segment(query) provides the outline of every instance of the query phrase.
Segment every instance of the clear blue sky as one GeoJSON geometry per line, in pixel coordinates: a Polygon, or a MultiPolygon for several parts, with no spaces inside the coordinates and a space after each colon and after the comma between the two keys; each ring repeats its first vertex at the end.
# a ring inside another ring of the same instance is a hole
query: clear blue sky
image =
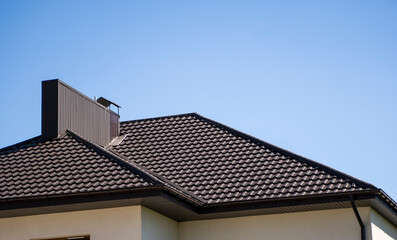
{"type": "Polygon", "coordinates": [[[41,126],[41,80],[59,78],[90,97],[103,96],[121,105],[121,120],[127,120],[191,112],[198,113],[269,142],[332,167],[380,187],[397,201],[397,158],[395,153],[397,142],[397,1],[174,1],[3,1],[0,5],[0,100],[2,107],[0,122],[0,148],[39,135],[41,126]]]}

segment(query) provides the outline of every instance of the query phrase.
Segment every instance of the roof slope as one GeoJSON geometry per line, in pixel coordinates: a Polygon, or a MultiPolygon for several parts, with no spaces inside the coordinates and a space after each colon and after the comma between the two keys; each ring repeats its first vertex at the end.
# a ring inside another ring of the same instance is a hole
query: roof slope
{"type": "Polygon", "coordinates": [[[58,138],[49,141],[43,142],[37,137],[18,144],[0,150],[0,200],[7,199],[23,198],[43,196],[81,193],[130,188],[148,187],[154,185],[153,181],[142,176],[137,173],[130,170],[96,151],[77,139],[74,135],[69,132],[58,138]]]}
{"type": "Polygon", "coordinates": [[[374,186],[353,178],[328,167],[296,155],[244,134],[196,114],[188,114],[157,118],[131,121],[121,123],[121,135],[128,134],[119,146],[112,146],[111,150],[120,153],[131,161],[145,167],[203,199],[208,204],[240,201],[283,198],[349,192],[363,191],[375,188],[374,186]]]}
{"type": "Polygon", "coordinates": [[[363,194],[372,197],[376,194],[384,198],[386,203],[397,212],[397,208],[395,202],[374,186],[328,167],[297,155],[257,139],[194,113],[180,115],[121,122],[121,136],[119,145],[102,147],[69,130],[54,140],[43,141],[40,136],[0,150],[0,203],[10,203],[14,201],[68,197],[72,195],[105,195],[125,192],[137,194],[131,197],[151,196],[157,194],[166,197],[176,198],[184,206],[200,211],[225,205],[248,204],[258,201],[262,203],[277,200],[298,201],[303,198],[325,198],[363,194]],[[140,195],[144,191],[148,195],[140,195]]]}

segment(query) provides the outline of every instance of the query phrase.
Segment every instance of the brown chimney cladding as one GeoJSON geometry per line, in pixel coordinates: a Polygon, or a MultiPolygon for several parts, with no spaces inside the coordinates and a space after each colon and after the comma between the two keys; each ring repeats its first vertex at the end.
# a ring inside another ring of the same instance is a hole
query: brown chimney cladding
{"type": "Polygon", "coordinates": [[[46,140],[58,137],[61,134],[67,129],[74,131],[83,137],[100,145],[105,146],[109,144],[113,139],[119,135],[119,115],[101,105],[56,78],[55,80],[42,81],[42,138],[46,140]]]}

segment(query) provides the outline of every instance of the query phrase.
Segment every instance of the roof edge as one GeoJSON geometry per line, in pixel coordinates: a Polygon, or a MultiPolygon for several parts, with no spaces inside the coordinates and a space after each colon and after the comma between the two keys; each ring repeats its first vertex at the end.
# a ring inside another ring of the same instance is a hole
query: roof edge
{"type": "Polygon", "coordinates": [[[246,200],[230,202],[226,202],[212,203],[207,205],[206,207],[215,209],[221,207],[240,207],[253,205],[258,204],[274,203],[281,204],[284,202],[291,202],[304,203],[308,202],[312,203],[320,199],[327,199],[331,202],[337,202],[341,200],[334,200],[334,199],[346,197],[347,200],[350,201],[350,196],[355,196],[357,200],[361,197],[371,197],[376,198],[374,197],[381,193],[377,190],[362,190],[364,191],[344,192],[335,193],[321,194],[292,197],[272,198],[266,199],[250,200],[246,200]]]}
{"type": "Polygon", "coordinates": [[[306,163],[313,166],[329,172],[339,177],[347,179],[355,183],[364,187],[364,188],[377,189],[374,185],[359,179],[347,174],[328,166],[323,164],[294,153],[282,148],[245,133],[223,124],[213,120],[207,118],[201,115],[196,113],[190,114],[202,120],[214,125],[235,135],[239,136],[248,140],[282,153],[290,157],[306,163]]]}
{"type": "Polygon", "coordinates": [[[385,196],[382,192],[381,194],[374,199],[371,205],[372,208],[374,209],[385,218],[397,227],[397,208],[394,204],[394,206],[391,206],[390,202],[386,201],[385,196]]]}
{"type": "Polygon", "coordinates": [[[191,113],[187,113],[179,114],[169,115],[157,117],[153,117],[137,119],[134,120],[120,121],[120,124],[125,123],[141,121],[152,120],[167,118],[175,117],[188,116],[193,116],[198,115],[197,113],[193,112],[191,113]]]}
{"type": "Polygon", "coordinates": [[[34,137],[31,138],[18,143],[13,144],[2,148],[1,147],[0,152],[5,151],[18,146],[21,145],[26,144],[32,141],[39,140],[41,139],[41,135],[34,137]]]}
{"type": "MultiPolygon", "coordinates": [[[[156,185],[152,186],[137,187],[133,189],[125,188],[106,190],[83,192],[67,193],[47,195],[42,195],[23,197],[19,197],[7,199],[0,199],[0,204],[11,204],[25,202],[33,202],[48,201],[62,199],[69,199],[83,197],[91,197],[99,195],[112,195],[126,193],[139,193],[144,191],[147,192],[151,192],[158,191],[164,187],[161,185],[156,185]]],[[[0,211],[5,210],[0,207],[0,211]]]]}
{"type": "MultiPolygon", "coordinates": [[[[252,201],[247,201],[235,203],[226,202],[214,205],[210,204],[202,206],[193,205],[184,198],[171,192],[171,196],[176,196],[176,200],[179,201],[178,205],[192,211],[198,216],[202,215],[206,219],[212,219],[211,214],[233,212],[238,214],[238,212],[250,210],[281,208],[291,206],[309,206],[311,205],[326,206],[322,209],[332,209],[341,207],[327,207],[327,203],[334,203],[349,202],[352,195],[355,197],[355,200],[367,200],[376,199],[377,193],[373,191],[367,191],[365,192],[347,193],[329,194],[325,196],[305,196],[296,198],[271,199],[252,201]]],[[[42,196],[13,199],[0,201],[0,211],[13,209],[26,208],[34,208],[38,206],[50,206],[63,204],[67,204],[79,202],[94,201],[103,201],[122,198],[144,198],[152,196],[164,196],[160,194],[168,192],[164,185],[156,185],[158,186],[144,187],[133,189],[118,189],[106,191],[73,193],[50,196],[42,196]]],[[[297,208],[294,212],[308,211],[301,208],[297,208]]]]}
{"type": "Polygon", "coordinates": [[[397,203],[385,192],[381,189],[379,189],[380,193],[379,194],[383,201],[392,208],[396,215],[397,215],[397,203]]]}

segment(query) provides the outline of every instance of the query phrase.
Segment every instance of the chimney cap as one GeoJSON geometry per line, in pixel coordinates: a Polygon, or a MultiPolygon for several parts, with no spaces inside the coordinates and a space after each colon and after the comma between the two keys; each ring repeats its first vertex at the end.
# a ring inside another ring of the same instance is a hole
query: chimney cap
{"type": "Polygon", "coordinates": [[[110,105],[113,105],[117,107],[117,114],[119,114],[119,110],[121,107],[115,103],[109,100],[102,97],[101,97],[96,100],[99,104],[100,104],[107,108],[109,108],[109,110],[111,110],[110,107],[110,105]]]}
{"type": "Polygon", "coordinates": [[[109,100],[102,97],[101,97],[97,99],[97,102],[106,107],[109,107],[111,104],[119,108],[120,108],[122,107],[113,102],[109,100]]]}

